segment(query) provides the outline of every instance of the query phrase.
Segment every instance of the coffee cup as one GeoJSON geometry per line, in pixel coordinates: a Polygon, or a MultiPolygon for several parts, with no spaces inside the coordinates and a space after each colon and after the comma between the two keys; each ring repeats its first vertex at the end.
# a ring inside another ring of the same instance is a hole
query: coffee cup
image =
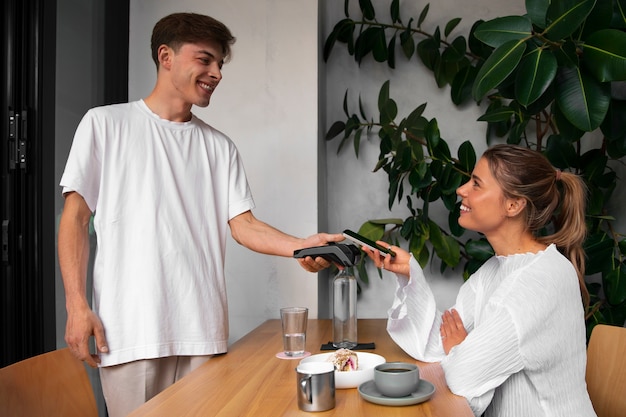
{"type": "Polygon", "coordinates": [[[390,397],[402,397],[407,396],[416,391],[420,381],[419,372],[419,368],[414,364],[402,362],[387,362],[374,367],[374,382],[378,391],[385,396],[390,397]]]}
{"type": "Polygon", "coordinates": [[[330,410],[335,407],[335,372],[334,365],[329,362],[308,362],[299,364],[296,369],[297,375],[297,391],[298,405],[301,410],[309,412],[314,412],[330,410]]]}

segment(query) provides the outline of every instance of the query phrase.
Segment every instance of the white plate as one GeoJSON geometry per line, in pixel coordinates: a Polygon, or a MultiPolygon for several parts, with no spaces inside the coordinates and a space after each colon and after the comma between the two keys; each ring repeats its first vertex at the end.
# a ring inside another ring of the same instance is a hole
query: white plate
{"type": "MultiPolygon", "coordinates": [[[[355,352],[358,358],[358,369],[355,371],[335,371],[335,385],[336,389],[355,388],[368,380],[372,380],[374,376],[374,367],[378,365],[386,362],[385,358],[376,354],[364,352],[355,352]]],[[[333,353],[324,353],[310,356],[301,360],[300,363],[311,362],[326,362],[333,353]]]]}

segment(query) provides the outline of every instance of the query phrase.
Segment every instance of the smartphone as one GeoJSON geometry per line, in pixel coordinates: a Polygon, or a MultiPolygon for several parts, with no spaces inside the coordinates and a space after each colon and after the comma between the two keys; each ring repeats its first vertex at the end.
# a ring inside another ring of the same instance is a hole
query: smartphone
{"type": "Polygon", "coordinates": [[[392,251],[363,236],[350,230],[347,229],[343,231],[343,236],[347,239],[351,240],[353,242],[371,249],[375,249],[384,254],[388,254],[395,258],[396,254],[392,251]]]}

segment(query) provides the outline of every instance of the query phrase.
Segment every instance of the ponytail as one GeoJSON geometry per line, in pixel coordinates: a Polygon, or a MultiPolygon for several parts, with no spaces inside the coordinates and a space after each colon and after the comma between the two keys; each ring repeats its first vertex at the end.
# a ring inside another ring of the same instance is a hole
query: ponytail
{"type": "Polygon", "coordinates": [[[547,244],[554,243],[561,252],[570,260],[577,272],[581,294],[585,308],[590,305],[590,296],[584,280],[585,272],[585,255],[583,246],[587,233],[586,229],[585,216],[586,186],[580,177],[571,173],[557,171],[560,176],[560,180],[556,182],[560,189],[559,193],[561,203],[558,211],[553,218],[555,231],[552,235],[538,237],[537,241],[547,244]]]}
{"type": "Polygon", "coordinates": [[[526,226],[539,242],[548,245],[553,243],[563,255],[569,259],[577,272],[581,294],[586,309],[589,305],[590,297],[584,280],[585,270],[585,256],[583,246],[586,235],[585,208],[586,198],[586,186],[580,177],[574,174],[556,170],[540,152],[519,146],[502,144],[488,148],[483,155],[489,163],[491,172],[501,186],[506,198],[521,198],[527,201],[525,212],[526,226]],[[553,234],[541,235],[547,226],[552,230],[553,234]]]}

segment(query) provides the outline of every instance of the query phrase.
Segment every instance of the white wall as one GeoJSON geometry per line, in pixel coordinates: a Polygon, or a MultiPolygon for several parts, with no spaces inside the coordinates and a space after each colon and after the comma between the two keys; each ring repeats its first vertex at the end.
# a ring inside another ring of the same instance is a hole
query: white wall
{"type": "MultiPolygon", "coordinates": [[[[288,233],[305,237],[318,231],[317,158],[318,130],[317,93],[318,89],[317,54],[317,2],[308,0],[224,0],[220,1],[180,0],[175,1],[132,0],[130,12],[130,41],[129,100],[145,97],[152,89],[156,76],[155,67],[150,58],[150,33],[155,22],[168,13],[186,11],[207,14],[225,23],[237,39],[232,60],[223,67],[223,79],[207,109],[194,108],[194,113],[232,138],[241,152],[257,207],[254,212],[257,217],[288,233]]],[[[280,306],[301,305],[309,308],[311,317],[317,317],[317,275],[305,272],[295,260],[260,255],[239,246],[231,240],[227,249],[227,272],[231,331],[231,340],[237,339],[268,318],[278,318],[280,306]]]]}
{"type": "MultiPolygon", "coordinates": [[[[362,96],[367,114],[377,115],[375,106],[380,86],[391,79],[390,95],[397,101],[402,116],[421,103],[428,103],[424,117],[437,118],[442,135],[454,152],[462,141],[470,140],[479,154],[485,147],[485,124],[476,121],[483,111],[473,104],[457,109],[450,101],[448,88],[438,89],[432,75],[415,57],[409,62],[399,53],[395,71],[368,58],[359,67],[340,44],[336,47],[328,63],[318,61],[319,49],[336,22],[343,18],[344,1],[335,0],[214,0],[207,2],[196,0],[133,0],[131,5],[130,62],[130,99],[140,98],[148,94],[154,82],[155,70],[149,56],[149,34],[155,21],[166,14],[177,11],[193,11],[212,15],[228,25],[238,40],[234,47],[234,59],[224,67],[224,78],[208,109],[195,109],[198,115],[229,135],[237,144],[243,156],[257,205],[255,215],[289,233],[304,236],[318,231],[318,218],[328,217],[327,231],[337,232],[347,228],[357,229],[367,219],[409,216],[403,202],[390,213],[387,207],[387,179],[384,173],[372,173],[378,154],[378,139],[374,137],[362,145],[359,160],[349,146],[337,156],[338,140],[330,141],[318,154],[317,142],[333,122],[343,118],[343,95],[348,89],[351,109],[356,110],[357,97],[362,96]],[[327,195],[318,194],[318,186],[327,190],[327,195]]],[[[301,270],[294,261],[255,254],[230,242],[227,252],[231,325],[231,340],[239,337],[265,319],[278,317],[279,306],[300,304],[310,308],[312,318],[317,315],[317,277],[301,270]]],[[[452,36],[467,35],[471,24],[477,20],[525,12],[523,1],[495,2],[488,0],[467,0],[461,11],[456,0],[443,0],[432,4],[422,28],[432,32],[437,25],[442,29],[451,18],[463,17],[452,36]]],[[[394,280],[386,272],[380,281],[375,270],[370,270],[371,281],[359,299],[359,317],[385,317],[392,298],[394,280]]],[[[438,265],[432,265],[426,269],[440,308],[451,306],[462,282],[460,269],[440,275],[438,265]]],[[[427,2],[404,2],[400,4],[403,18],[417,17],[427,2]]],[[[373,0],[379,20],[387,21],[389,0],[373,0]]],[[[358,17],[357,2],[353,0],[350,5],[352,18],[358,17]]]]}
{"type": "MultiPolygon", "coordinates": [[[[336,120],[345,120],[342,109],[344,94],[348,90],[350,113],[358,113],[358,98],[362,97],[366,114],[378,118],[377,101],[380,88],[386,80],[390,80],[390,95],[398,104],[400,118],[405,117],[418,105],[428,102],[424,115],[428,118],[437,118],[442,135],[454,153],[462,141],[470,140],[479,154],[486,148],[484,124],[475,120],[483,113],[477,106],[471,105],[464,108],[455,108],[449,97],[449,88],[439,89],[432,75],[415,56],[410,62],[398,51],[395,70],[390,70],[386,64],[377,63],[369,56],[359,66],[348,53],[344,44],[337,44],[326,66],[325,115],[327,128],[336,120]]],[[[350,144],[337,155],[338,138],[327,143],[328,226],[330,230],[357,229],[367,220],[394,217],[405,218],[410,215],[403,201],[390,213],[388,209],[387,176],[383,171],[371,173],[377,162],[379,139],[374,133],[366,144],[363,138],[358,161],[350,144]]],[[[461,16],[462,21],[450,37],[467,36],[472,23],[481,18],[485,20],[504,15],[525,13],[524,2],[496,2],[488,0],[466,0],[460,8],[456,0],[443,0],[430,3],[430,10],[421,28],[431,34],[438,25],[442,31],[448,21],[461,16]]],[[[383,279],[379,279],[375,269],[369,269],[370,283],[362,293],[358,306],[358,317],[385,317],[392,300],[395,281],[391,274],[384,272],[383,279]]],[[[452,305],[459,287],[462,283],[461,268],[441,276],[438,265],[427,267],[427,275],[441,309],[452,305]]],[[[344,1],[323,1],[322,36],[327,37],[335,24],[344,17],[344,1]]],[[[415,1],[411,2],[403,1],[401,5],[401,15],[406,23],[411,16],[416,21],[427,2],[415,1]]],[[[373,0],[378,20],[389,23],[389,0],[373,0]]],[[[358,21],[360,14],[357,1],[351,1],[350,17],[358,21]]],[[[441,211],[443,220],[447,218],[447,209],[441,211]]]]}

